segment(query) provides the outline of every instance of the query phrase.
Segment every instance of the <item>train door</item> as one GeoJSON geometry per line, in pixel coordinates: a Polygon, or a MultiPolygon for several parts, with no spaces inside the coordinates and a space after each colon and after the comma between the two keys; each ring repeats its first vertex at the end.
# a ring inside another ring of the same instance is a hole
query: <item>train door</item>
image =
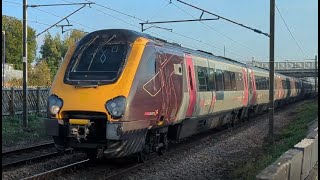
{"type": "Polygon", "coordinates": [[[195,110],[194,115],[200,116],[203,115],[208,115],[211,104],[212,98],[212,93],[209,89],[208,74],[208,59],[200,57],[194,57],[193,62],[194,62],[195,72],[195,76],[197,91],[197,101],[195,110]]]}
{"type": "Polygon", "coordinates": [[[193,64],[191,55],[187,54],[186,53],[185,58],[187,73],[187,83],[189,95],[189,100],[188,107],[186,115],[187,117],[191,117],[193,114],[196,103],[197,96],[196,95],[196,90],[195,75],[194,66],[193,64]]]}
{"type": "MultiPolygon", "coordinates": [[[[243,98],[243,106],[248,106],[248,98],[249,94],[248,90],[249,92],[248,85],[248,73],[247,68],[242,68],[243,76],[243,83],[244,87],[243,98]]],[[[250,84],[250,81],[249,82],[250,84]]]]}
{"type": "Polygon", "coordinates": [[[256,93],[256,89],[255,82],[254,73],[252,69],[248,69],[249,73],[249,78],[248,76],[249,82],[249,101],[250,105],[254,105],[256,102],[256,98],[257,94],[256,93]]]}
{"type": "Polygon", "coordinates": [[[208,64],[208,83],[209,91],[211,91],[212,97],[211,103],[209,111],[209,114],[213,113],[214,111],[215,113],[216,97],[216,88],[215,71],[215,67],[213,62],[211,61],[209,61],[208,64]]]}

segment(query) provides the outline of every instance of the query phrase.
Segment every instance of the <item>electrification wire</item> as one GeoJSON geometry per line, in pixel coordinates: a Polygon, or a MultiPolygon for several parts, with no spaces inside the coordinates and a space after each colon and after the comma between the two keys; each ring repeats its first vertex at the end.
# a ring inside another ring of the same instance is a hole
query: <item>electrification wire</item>
{"type": "MultiPolygon", "coordinates": [[[[140,21],[146,22],[148,22],[144,20],[135,16],[125,13],[122,12],[118,10],[113,9],[109,7],[102,5],[98,3],[93,4],[107,9],[118,13],[122,14],[140,21]]],[[[208,43],[202,41],[185,35],[175,32],[169,31],[170,32],[177,35],[193,40],[194,40],[201,43],[217,49],[220,49],[218,50],[225,51],[221,48],[219,48],[208,43]]],[[[236,55],[240,57],[243,57],[247,59],[249,57],[242,56],[236,53],[229,51],[226,50],[226,52],[228,52],[232,54],[236,55]]],[[[88,2],[93,2],[91,1],[85,0],[88,2]]],[[[68,1],[64,0],[62,1],[66,1],[66,2],[68,1]]]]}
{"type": "MultiPolygon", "coordinates": [[[[124,23],[132,26],[138,29],[140,29],[140,27],[134,24],[128,22],[124,20],[109,14],[96,8],[92,7],[91,8],[99,12],[111,17],[120,21],[124,23]]],[[[168,39],[173,42],[179,44],[178,42],[170,38],[165,37],[153,31],[149,31],[152,33],[158,36],[159,37],[160,37],[168,39]]],[[[138,18],[134,17],[136,16],[129,15],[125,13],[120,12],[123,13],[121,14],[127,15],[132,18],[134,18],[140,21],[142,20],[143,21],[142,19],[138,18]]],[[[196,47],[189,45],[184,44],[185,46],[193,48],[197,48],[196,47]]],[[[65,0],[61,0],[65,2],[72,3],[71,1],[65,0]]],[[[121,11],[115,10],[114,11],[114,12],[118,12],[118,13],[121,11]]],[[[85,0],[88,2],[89,2],[91,1],[85,0]]],[[[104,7],[103,5],[99,7],[104,7]]]]}
{"type": "MultiPolygon", "coordinates": [[[[38,8],[33,8],[39,11],[41,11],[45,13],[49,14],[56,17],[63,18],[65,17],[63,17],[52,13],[38,8]]],[[[93,28],[78,22],[71,20],[69,21],[82,26],[93,30],[97,30],[98,29],[93,28]]]]}
{"type": "Polygon", "coordinates": [[[14,2],[3,0],[3,2],[6,2],[11,4],[22,5],[21,3],[14,2]]]}
{"type": "Polygon", "coordinates": [[[293,39],[300,50],[304,55],[305,56],[307,57],[305,53],[298,43],[294,36],[293,35],[285,20],[280,11],[277,5],[275,5],[278,12],[280,16],[286,27],[286,28],[290,34],[292,38],[293,39]]]}
{"type": "MultiPolygon", "coordinates": [[[[116,17],[104,12],[105,11],[102,11],[96,8],[92,8],[96,10],[97,10],[97,11],[109,16],[120,21],[124,23],[132,26],[138,29],[140,29],[140,27],[131,23],[128,22],[117,17],[116,17]]],[[[153,31],[149,31],[152,33],[158,36],[159,37],[165,38],[170,40],[175,43],[179,44],[178,42],[170,38],[165,37],[153,31]]],[[[188,45],[185,45],[193,48],[197,48],[196,47],[188,45]]]]}
{"type": "Polygon", "coordinates": [[[60,20],[46,29],[36,35],[36,36],[40,36],[42,34],[46,32],[51,28],[55,26],[59,23],[66,19],[77,12],[84,8],[86,5],[83,5],[83,6],[74,11],[60,20]]]}
{"type": "MultiPolygon", "coordinates": [[[[140,18],[138,18],[134,16],[111,8],[97,3],[93,4],[107,9],[135,19],[141,21],[146,22],[148,22],[140,18]]],[[[172,33],[180,36],[186,38],[196,41],[209,46],[223,51],[223,49],[219,48],[208,43],[202,41],[185,35],[176,32],[168,31],[172,33]]],[[[127,22],[121,19],[106,13],[102,11],[95,8],[94,9],[111,17],[119,20],[125,23],[140,29],[141,28],[133,24],[127,22]]],[[[47,11],[41,9],[35,8],[36,9],[45,13],[52,15],[56,17],[63,18],[63,17],[57,15],[47,11]]],[[[90,27],[74,21],[70,20],[72,22],[88,28],[91,29],[96,30],[98,29],[92,28],[90,27]]],[[[230,51],[225,51],[243,58],[247,58],[249,57],[245,57],[238,54],[230,51]]],[[[161,35],[152,31],[149,32],[151,32],[154,34],[158,35],[157,36],[161,37],[161,35]]],[[[193,48],[196,49],[195,47],[187,44],[183,44],[185,45],[193,48]]],[[[180,44],[179,43],[172,39],[169,39],[174,42],[178,44],[180,44]]],[[[16,4],[23,5],[20,3],[11,3],[16,4]]],[[[62,1],[69,2],[71,1],[64,0],[62,1]]],[[[6,1],[6,0],[5,1],[10,3],[10,1],[6,1]]],[[[92,2],[87,0],[86,0],[88,2],[92,2]]],[[[170,38],[165,37],[167,39],[168,39],[170,38]]]]}
{"type": "Polygon", "coordinates": [[[169,3],[164,6],[164,7],[160,9],[154,14],[150,17],[148,18],[147,22],[152,18],[156,16],[156,15],[160,15],[158,14],[163,11],[166,7],[172,3],[170,0],[169,3]]]}
{"type": "MultiPolygon", "coordinates": [[[[59,18],[65,18],[63,17],[50,12],[46,11],[42,9],[40,9],[36,7],[33,8],[39,11],[42,11],[43,12],[59,18]]],[[[93,30],[97,30],[97,29],[90,27],[81,23],[79,23],[75,21],[69,20],[74,23],[82,26],[93,30]]],[[[18,5],[22,5],[24,4],[9,1],[5,0],[2,0],[5,2],[18,5]]]]}
{"type": "Polygon", "coordinates": [[[107,10],[113,11],[126,16],[133,18],[140,21],[144,21],[145,22],[143,19],[135,17],[135,16],[122,12],[111,8],[100,4],[98,3],[92,2],[94,1],[84,0],[88,2],[95,3],[93,4],[107,9],[109,9],[107,10]]]}
{"type": "MultiPolygon", "coordinates": [[[[211,26],[210,26],[207,24],[201,21],[198,21],[207,27],[211,29],[221,35],[235,43],[236,43],[250,50],[251,51],[256,53],[257,54],[264,56],[263,54],[245,45],[244,44],[233,39],[223,33],[220,32],[211,26]]],[[[198,19],[198,18],[194,16],[182,8],[177,5],[173,3],[170,4],[172,4],[177,8],[179,9],[190,16],[196,19],[198,19]]],[[[164,0],[167,1],[169,0],[164,0]]]]}

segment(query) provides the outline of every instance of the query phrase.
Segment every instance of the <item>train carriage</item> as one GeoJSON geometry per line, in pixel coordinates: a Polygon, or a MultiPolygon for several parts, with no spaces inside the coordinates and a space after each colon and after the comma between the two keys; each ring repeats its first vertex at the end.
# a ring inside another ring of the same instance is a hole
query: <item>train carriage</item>
{"type": "MultiPolygon", "coordinates": [[[[51,88],[48,103],[48,116],[45,120],[45,126],[48,135],[52,136],[59,151],[63,151],[66,147],[70,147],[86,151],[90,156],[114,158],[137,154],[141,161],[146,153],[156,152],[160,154],[164,153],[168,146],[168,141],[176,141],[200,132],[225,124],[230,124],[248,117],[250,113],[257,113],[266,110],[268,99],[269,79],[267,70],[249,67],[244,64],[228,58],[216,56],[210,53],[188,49],[145,34],[127,30],[114,29],[97,31],[88,34],[69,49],[58,71],[51,88]]],[[[296,91],[298,85],[297,80],[276,73],[275,78],[275,100],[281,102],[299,94],[304,95],[311,93],[312,87],[308,82],[301,82],[301,91],[296,91]]]]}

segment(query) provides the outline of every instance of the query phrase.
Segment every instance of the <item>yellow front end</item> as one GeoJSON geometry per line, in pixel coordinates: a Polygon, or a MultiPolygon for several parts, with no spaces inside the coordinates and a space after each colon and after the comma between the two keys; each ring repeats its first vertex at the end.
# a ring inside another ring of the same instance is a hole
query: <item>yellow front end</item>
{"type": "Polygon", "coordinates": [[[147,39],[141,37],[137,39],[131,44],[132,48],[125,65],[122,73],[119,78],[114,84],[102,85],[95,87],[77,87],[64,83],[64,78],[67,67],[72,56],[75,50],[76,46],[74,45],[70,48],[66,55],[63,63],[60,67],[57,73],[51,88],[50,94],[56,95],[63,100],[63,106],[55,117],[55,118],[59,119],[63,119],[63,111],[83,111],[102,112],[106,114],[108,120],[113,121],[119,121],[114,119],[110,115],[106,110],[105,105],[106,101],[116,97],[121,96],[128,97],[128,96],[133,80],[135,74],[145,46],[148,41],[147,39]]]}

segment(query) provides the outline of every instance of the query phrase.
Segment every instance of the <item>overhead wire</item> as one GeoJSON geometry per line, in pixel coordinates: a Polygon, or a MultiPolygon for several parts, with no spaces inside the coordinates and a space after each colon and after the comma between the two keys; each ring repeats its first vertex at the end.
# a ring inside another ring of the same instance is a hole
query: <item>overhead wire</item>
{"type": "Polygon", "coordinates": [[[161,14],[159,13],[161,12],[169,5],[173,2],[171,1],[169,1],[164,7],[158,10],[158,11],[148,18],[147,22],[151,19],[157,15],[161,14]]]}
{"type": "Polygon", "coordinates": [[[278,12],[281,18],[285,25],[287,30],[290,34],[292,38],[293,39],[300,50],[304,55],[306,58],[307,56],[297,41],[293,35],[285,20],[280,11],[277,5],[275,5],[278,12]]]}
{"type": "MultiPolygon", "coordinates": [[[[92,5],[96,5],[107,9],[121,14],[132,18],[140,21],[146,22],[148,22],[144,20],[135,16],[125,13],[122,12],[118,10],[116,10],[112,8],[102,5],[98,3],[96,3],[92,5]]],[[[169,32],[180,36],[186,38],[193,40],[194,40],[201,43],[209,46],[220,50],[223,51],[225,51],[222,48],[219,48],[210,44],[194,38],[184,35],[183,34],[171,31],[167,31],[169,32]]],[[[226,50],[226,52],[228,52],[235,55],[243,58],[249,59],[251,58],[246,57],[230,51],[226,50]]],[[[85,0],[88,2],[92,2],[93,1],[85,0]]],[[[62,0],[65,1],[67,0],[62,0]]],[[[151,30],[150,32],[152,32],[151,30]]]]}
{"type": "MultiPolygon", "coordinates": [[[[201,21],[198,21],[210,29],[214,31],[228,39],[235,43],[236,43],[250,50],[251,51],[256,53],[257,54],[264,56],[263,54],[247,46],[242,43],[235,40],[228,36],[223,33],[220,32],[211,26],[210,26],[207,24],[201,21]]],[[[190,16],[196,19],[198,18],[194,16],[185,10],[174,3],[170,3],[172,4],[177,8],[179,9],[190,16]]],[[[169,0],[164,0],[167,1],[169,0]]]]}
{"type": "MultiPolygon", "coordinates": [[[[121,14],[132,18],[137,20],[146,22],[146,21],[142,19],[132,15],[125,13],[122,12],[100,4],[95,3],[95,5],[97,5],[99,6],[107,9],[121,14]]],[[[96,8],[90,7],[93,9],[97,10],[99,12],[109,16],[120,21],[124,23],[132,26],[140,30],[140,28],[139,26],[128,22],[119,18],[109,14],[96,8]]],[[[149,30],[152,33],[158,36],[169,40],[177,44],[182,44],[187,47],[192,47],[190,48],[198,49],[194,46],[183,43],[180,43],[173,39],[166,37],[163,36],[158,33],[157,33],[153,31],[149,30]]],[[[71,1],[65,0],[61,0],[65,2],[70,2],[71,4],[71,1]]],[[[85,0],[88,2],[92,2],[93,1],[85,0]]],[[[179,35],[182,36],[184,35],[179,35]]],[[[178,34],[177,32],[176,34],[178,34]]]]}
{"type": "MultiPolygon", "coordinates": [[[[98,3],[93,2],[95,6],[96,5],[105,8],[111,11],[113,11],[132,18],[141,21],[146,22],[148,22],[144,20],[135,16],[114,9],[100,4],[98,3]]],[[[205,42],[177,32],[167,31],[169,32],[178,35],[182,37],[196,41],[209,46],[213,48],[215,48],[219,50],[224,51],[222,48],[219,48],[215,46],[205,42]]],[[[125,21],[121,19],[106,13],[102,11],[95,8],[94,9],[96,10],[111,17],[119,20],[123,22],[124,23],[128,24],[137,28],[141,28],[140,27],[125,21]]],[[[55,16],[55,17],[64,18],[60,16],[50,12],[34,7],[34,9],[55,16]]],[[[97,29],[90,27],[81,23],[75,22],[77,21],[69,20],[74,23],[90,29],[97,30],[97,29]]],[[[245,58],[247,59],[248,57],[243,56],[239,54],[226,50],[225,51],[240,57],[245,58]]],[[[22,5],[21,3],[9,2],[11,1],[4,0],[4,1],[9,3],[22,5]]],[[[191,45],[183,43],[184,45],[197,49],[197,48],[191,45]]],[[[159,36],[162,36],[159,34],[149,30],[150,32],[159,36]]],[[[181,44],[172,39],[170,39],[172,41],[178,44],[181,44]]],[[[71,1],[64,0],[62,1],[69,2],[71,1]]],[[[88,2],[92,2],[93,1],[85,0],[88,2]]],[[[166,6],[172,3],[169,2],[166,6]]],[[[170,38],[164,37],[167,39],[169,39],[170,38]]],[[[155,16],[154,14],[153,17],[155,16]]]]}

